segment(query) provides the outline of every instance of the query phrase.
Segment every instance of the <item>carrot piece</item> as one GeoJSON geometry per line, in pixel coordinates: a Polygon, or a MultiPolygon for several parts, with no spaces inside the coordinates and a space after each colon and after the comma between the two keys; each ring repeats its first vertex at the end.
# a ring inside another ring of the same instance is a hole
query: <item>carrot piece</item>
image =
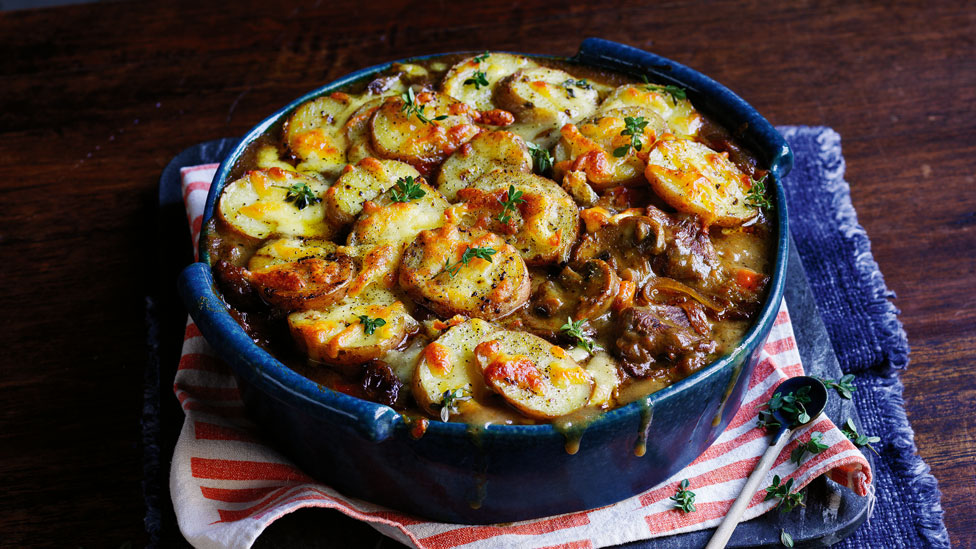
{"type": "Polygon", "coordinates": [[[739,286],[750,291],[758,291],[764,283],[766,278],[766,276],[746,268],[740,268],[737,272],[736,277],[736,281],[739,286]]]}

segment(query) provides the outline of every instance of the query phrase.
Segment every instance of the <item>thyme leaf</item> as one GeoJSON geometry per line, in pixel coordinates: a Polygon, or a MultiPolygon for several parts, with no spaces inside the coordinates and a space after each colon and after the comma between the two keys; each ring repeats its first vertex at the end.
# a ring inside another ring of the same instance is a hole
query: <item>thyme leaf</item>
{"type": "Polygon", "coordinates": [[[301,210],[310,205],[321,202],[321,198],[316,195],[307,184],[303,182],[294,184],[289,187],[279,186],[275,186],[287,190],[284,200],[292,204],[301,210]]]}
{"type": "Polygon", "coordinates": [[[852,399],[853,393],[857,389],[852,385],[855,378],[854,374],[847,374],[837,381],[831,379],[821,378],[817,378],[828,388],[834,388],[841,397],[848,400],[852,399]]]}
{"type": "Polygon", "coordinates": [[[694,502],[696,494],[688,489],[689,485],[689,481],[687,479],[683,479],[680,483],[679,488],[676,492],[675,495],[669,498],[674,502],[673,506],[685,513],[695,512],[696,508],[694,502]]]}
{"type": "Polygon", "coordinates": [[[586,336],[582,329],[585,320],[582,319],[574,322],[571,317],[569,317],[567,323],[561,326],[560,330],[576,340],[578,345],[584,349],[590,354],[594,354],[594,350],[599,349],[590,338],[586,336]]]}
{"type": "Polygon", "coordinates": [[[625,129],[621,131],[620,135],[625,136],[631,136],[631,140],[629,144],[615,149],[612,154],[616,157],[625,157],[632,147],[637,151],[641,150],[643,146],[641,139],[644,130],[649,122],[642,117],[625,117],[625,129]]]}
{"type": "Polygon", "coordinates": [[[523,192],[515,189],[513,185],[510,185],[506,195],[506,199],[504,200],[499,199],[499,202],[503,205],[503,209],[496,219],[503,223],[508,223],[517,205],[526,201],[522,198],[523,192]]]}
{"type": "Polygon", "coordinates": [[[459,403],[472,399],[470,393],[467,387],[462,387],[452,390],[446,390],[443,394],[439,403],[440,409],[440,417],[443,422],[448,422],[451,414],[458,414],[458,407],[459,403]]]}
{"type": "Polygon", "coordinates": [[[487,247],[468,247],[465,251],[459,261],[452,264],[447,262],[442,273],[447,272],[452,279],[459,271],[462,265],[467,265],[472,259],[477,258],[483,259],[490,262],[492,261],[492,256],[497,252],[493,248],[487,247]]]}
{"type": "Polygon", "coordinates": [[[549,173],[553,166],[553,159],[548,149],[539,146],[530,141],[526,143],[533,161],[535,172],[541,175],[545,175],[549,173]]]}
{"type": "Polygon", "coordinates": [[[773,484],[765,489],[767,493],[763,501],[775,499],[779,499],[777,505],[782,513],[788,512],[799,506],[805,506],[804,501],[804,495],[800,492],[791,492],[791,490],[795,479],[790,479],[785,483],[781,484],[779,475],[774,475],[773,484]]]}
{"type": "Polygon", "coordinates": [[[415,181],[415,177],[410,176],[398,178],[395,186],[390,190],[391,198],[394,202],[407,202],[424,197],[427,193],[421,187],[419,181],[415,181]]]}
{"type": "Polygon", "coordinates": [[[408,118],[413,114],[424,124],[428,124],[448,118],[448,115],[443,115],[432,118],[428,118],[424,113],[425,106],[417,103],[415,93],[412,88],[407,88],[407,90],[399,95],[404,104],[401,108],[401,112],[405,112],[408,118]]]}
{"type": "Polygon", "coordinates": [[[752,180],[752,184],[746,195],[745,200],[746,205],[752,207],[759,209],[768,210],[772,209],[773,205],[766,195],[766,181],[768,173],[758,180],[752,180]]]}
{"type": "Polygon", "coordinates": [[[853,421],[850,417],[841,428],[841,432],[857,446],[860,447],[867,447],[872,450],[875,454],[880,455],[872,445],[874,443],[880,442],[880,437],[861,434],[856,427],[853,421]]]}
{"type": "Polygon", "coordinates": [[[791,452],[790,460],[799,465],[807,452],[808,452],[814,455],[821,453],[829,447],[822,442],[823,433],[816,431],[811,434],[810,440],[801,444],[791,452]]]}
{"type": "Polygon", "coordinates": [[[679,100],[683,100],[687,98],[686,90],[674,85],[663,85],[653,84],[649,82],[646,76],[642,75],[646,90],[666,94],[670,96],[673,103],[676,107],[679,100]]]}
{"type": "Polygon", "coordinates": [[[382,318],[371,318],[367,315],[359,315],[358,317],[366,335],[373,335],[376,329],[385,325],[386,321],[382,318]]]}

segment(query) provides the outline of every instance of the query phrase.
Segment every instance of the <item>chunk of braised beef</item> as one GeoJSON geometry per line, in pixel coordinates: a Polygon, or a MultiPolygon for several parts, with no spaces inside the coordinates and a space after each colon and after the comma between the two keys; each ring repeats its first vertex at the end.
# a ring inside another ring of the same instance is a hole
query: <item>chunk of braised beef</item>
{"type": "Polygon", "coordinates": [[[678,368],[684,376],[704,365],[707,357],[715,348],[715,342],[695,332],[684,309],[673,305],[651,304],[646,306],[631,307],[622,311],[617,321],[617,332],[619,336],[614,343],[613,351],[621,361],[623,369],[632,376],[638,378],[648,377],[653,370],[661,368],[678,368]]]}
{"type": "Polygon", "coordinates": [[[409,406],[409,390],[404,390],[404,384],[396,375],[388,364],[379,360],[373,360],[365,365],[361,385],[364,393],[371,400],[391,407],[397,410],[401,410],[409,406]]]}
{"type": "Polygon", "coordinates": [[[656,256],[664,252],[667,246],[666,229],[668,223],[666,213],[663,218],[659,216],[637,215],[624,217],[613,223],[607,224],[596,231],[583,236],[573,253],[573,260],[581,262],[592,259],[600,259],[609,264],[621,279],[633,281],[639,286],[648,278],[654,275],[652,264],[656,256]]]}
{"type": "Polygon", "coordinates": [[[667,245],[667,250],[661,263],[661,273],[674,279],[705,281],[714,276],[720,268],[719,259],[711,241],[708,229],[703,226],[700,218],[692,215],[675,216],[674,221],[668,226],[667,245]]]}

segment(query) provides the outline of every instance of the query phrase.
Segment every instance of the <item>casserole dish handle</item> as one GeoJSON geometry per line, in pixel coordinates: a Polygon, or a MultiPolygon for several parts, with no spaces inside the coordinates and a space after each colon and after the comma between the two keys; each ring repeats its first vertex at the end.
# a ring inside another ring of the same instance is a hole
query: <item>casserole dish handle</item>
{"type": "Polygon", "coordinates": [[[314,384],[284,365],[255,343],[228,312],[225,303],[217,294],[210,267],[203,262],[196,262],[185,268],[180,275],[178,283],[182,301],[208,343],[218,351],[218,355],[230,362],[235,374],[248,385],[269,394],[278,395],[285,404],[304,410],[311,415],[340,427],[347,425],[359,435],[373,442],[380,442],[392,435],[397,424],[401,419],[399,414],[390,407],[365,401],[327,389],[322,389],[314,400],[294,388],[307,384],[314,384]],[[344,399],[354,399],[355,405],[350,406],[344,399]]]}
{"type": "Polygon", "coordinates": [[[746,142],[752,142],[754,150],[773,151],[772,157],[764,159],[776,180],[781,181],[792,168],[793,154],[785,140],[774,127],[740,97],[718,82],[681,64],[634,47],[599,38],[587,38],[581,43],[578,53],[570,60],[583,64],[605,68],[634,76],[652,76],[653,81],[676,85],[685,89],[697,105],[704,106],[708,114],[728,128],[740,128],[745,130],[742,136],[746,142]]]}

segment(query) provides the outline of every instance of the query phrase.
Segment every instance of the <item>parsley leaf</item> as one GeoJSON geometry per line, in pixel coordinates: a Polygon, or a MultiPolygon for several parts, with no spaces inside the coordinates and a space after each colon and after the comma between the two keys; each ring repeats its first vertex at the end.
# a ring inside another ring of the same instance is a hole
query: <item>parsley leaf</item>
{"type": "Polygon", "coordinates": [[[622,157],[626,156],[632,146],[637,151],[641,150],[643,146],[641,139],[644,130],[649,122],[642,117],[625,117],[625,129],[621,131],[620,135],[625,136],[631,136],[631,142],[627,145],[616,148],[613,152],[614,157],[622,157]]]}
{"type": "Polygon", "coordinates": [[[780,477],[774,474],[773,484],[765,489],[767,493],[763,501],[774,499],[780,500],[777,504],[781,512],[788,512],[799,506],[805,506],[804,501],[804,494],[797,492],[790,492],[793,485],[794,479],[790,479],[784,484],[780,483],[780,477]]]}
{"type": "Polygon", "coordinates": [[[599,347],[594,345],[591,339],[584,334],[582,327],[585,321],[582,319],[574,322],[570,316],[567,323],[561,326],[560,330],[576,340],[578,345],[584,349],[590,354],[594,354],[594,349],[599,350],[599,347]]]}
{"type": "Polygon", "coordinates": [[[506,199],[504,200],[499,199],[499,201],[503,206],[503,210],[498,216],[498,220],[503,223],[508,223],[517,205],[526,201],[522,198],[523,192],[515,189],[513,185],[510,185],[506,195],[506,199]]]}
{"type": "Polygon", "coordinates": [[[790,460],[799,465],[803,459],[804,455],[808,452],[814,455],[821,453],[829,447],[822,442],[823,433],[816,431],[812,433],[809,441],[802,443],[792,451],[790,460]]]}
{"type": "Polygon", "coordinates": [[[850,417],[842,428],[841,426],[841,432],[857,446],[860,447],[867,447],[872,450],[875,454],[880,455],[872,445],[874,443],[880,442],[880,437],[874,436],[870,436],[859,433],[853,421],[850,417]]]}
{"type": "Polygon", "coordinates": [[[358,317],[360,321],[364,328],[363,328],[366,335],[373,335],[378,327],[383,327],[386,323],[385,319],[379,318],[371,318],[366,315],[359,315],[358,317]]]}
{"type": "Polygon", "coordinates": [[[411,114],[415,115],[422,123],[427,124],[448,118],[448,115],[437,116],[432,119],[427,117],[424,113],[425,106],[416,103],[416,95],[412,88],[407,88],[407,91],[400,94],[400,98],[404,103],[401,108],[401,112],[406,112],[408,119],[411,114]]]}
{"type": "Polygon", "coordinates": [[[491,262],[492,256],[497,252],[493,248],[487,247],[468,247],[462,255],[461,259],[453,264],[446,263],[443,272],[447,272],[452,279],[458,272],[462,265],[468,265],[471,259],[478,258],[491,262]]]}
{"type": "Polygon", "coordinates": [[[391,199],[395,202],[407,202],[424,197],[427,193],[421,187],[419,182],[415,181],[414,177],[408,176],[397,179],[396,186],[390,189],[391,199]]]}
{"type": "Polygon", "coordinates": [[[828,388],[834,388],[841,397],[848,400],[852,399],[853,393],[857,389],[852,385],[855,378],[854,374],[847,374],[838,381],[824,378],[817,378],[828,388]]]}
{"type": "Polygon", "coordinates": [[[674,501],[674,508],[680,509],[685,513],[695,512],[696,508],[694,504],[695,497],[695,493],[687,489],[689,485],[689,481],[687,479],[683,479],[680,483],[679,488],[674,496],[668,498],[674,501]]]}
{"type": "Polygon", "coordinates": [[[450,390],[446,390],[443,394],[439,403],[440,409],[440,417],[443,422],[448,422],[451,414],[458,414],[458,404],[471,399],[471,395],[466,387],[450,390]]]}
{"type": "Polygon", "coordinates": [[[278,188],[282,188],[287,190],[284,200],[295,205],[300,211],[311,204],[320,203],[322,199],[314,194],[310,187],[305,183],[297,183],[289,187],[277,186],[278,188]]]}
{"type": "Polygon", "coordinates": [[[531,156],[532,156],[535,172],[541,175],[545,175],[549,173],[553,166],[553,159],[548,149],[539,146],[529,141],[527,144],[531,156]]]}

